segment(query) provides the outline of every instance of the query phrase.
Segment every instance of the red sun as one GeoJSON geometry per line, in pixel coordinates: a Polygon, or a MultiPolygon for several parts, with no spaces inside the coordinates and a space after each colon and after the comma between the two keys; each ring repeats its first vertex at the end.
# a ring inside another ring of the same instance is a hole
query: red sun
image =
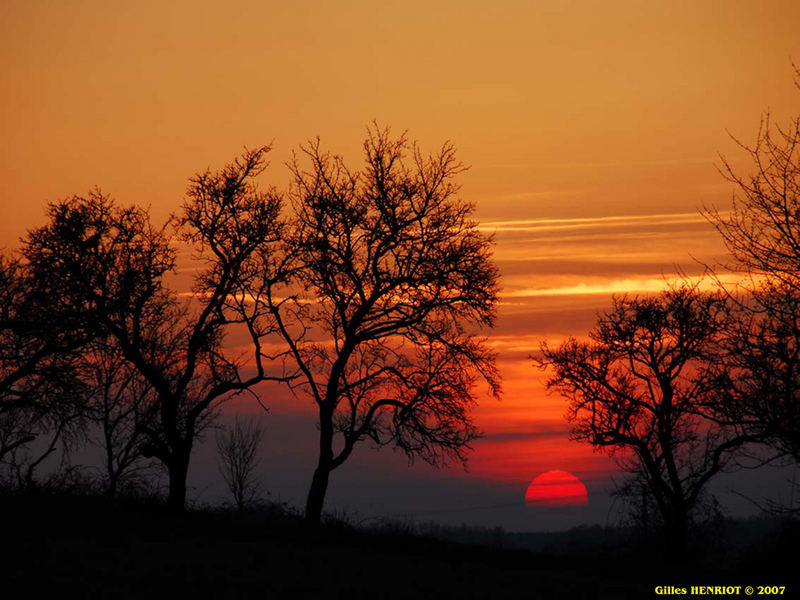
{"type": "Polygon", "coordinates": [[[568,472],[559,470],[552,470],[539,475],[531,483],[526,490],[525,499],[527,506],[579,506],[588,504],[588,495],[585,485],[575,476],[568,472]]]}

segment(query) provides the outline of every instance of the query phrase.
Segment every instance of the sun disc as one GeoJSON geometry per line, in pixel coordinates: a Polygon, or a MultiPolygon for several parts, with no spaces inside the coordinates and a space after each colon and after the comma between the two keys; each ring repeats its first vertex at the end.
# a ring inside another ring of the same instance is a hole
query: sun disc
{"type": "Polygon", "coordinates": [[[538,475],[527,488],[525,496],[526,506],[580,506],[588,504],[588,494],[585,485],[575,476],[569,472],[558,470],[552,470],[538,475]]]}

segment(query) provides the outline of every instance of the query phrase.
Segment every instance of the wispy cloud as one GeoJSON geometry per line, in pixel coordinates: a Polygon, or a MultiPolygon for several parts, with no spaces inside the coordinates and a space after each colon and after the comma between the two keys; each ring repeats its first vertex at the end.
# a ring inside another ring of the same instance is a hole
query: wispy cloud
{"type": "Polygon", "coordinates": [[[699,157],[694,159],[680,158],[668,158],[648,160],[606,161],[606,162],[594,160],[587,162],[515,163],[510,162],[502,163],[491,163],[481,166],[485,169],[513,169],[536,170],[563,169],[577,169],[594,170],[608,168],[614,169],[631,167],[636,168],[640,167],[672,165],[707,165],[711,164],[707,157],[699,157]]]}
{"type": "MultiPolygon", "coordinates": [[[[579,282],[575,284],[544,288],[531,288],[508,291],[502,293],[502,297],[511,298],[592,295],[601,294],[637,293],[657,293],[684,282],[690,285],[696,285],[701,291],[710,291],[717,288],[714,280],[700,276],[693,276],[685,279],[677,278],[631,278],[611,280],[594,283],[579,282]]],[[[741,280],[734,276],[722,277],[723,283],[735,284],[741,280]]]]}
{"type": "Polygon", "coordinates": [[[654,214],[646,215],[626,215],[595,217],[524,219],[482,222],[478,228],[483,231],[502,232],[539,232],[580,229],[638,227],[650,225],[654,226],[683,225],[706,223],[705,217],[698,212],[691,213],[654,214]]]}

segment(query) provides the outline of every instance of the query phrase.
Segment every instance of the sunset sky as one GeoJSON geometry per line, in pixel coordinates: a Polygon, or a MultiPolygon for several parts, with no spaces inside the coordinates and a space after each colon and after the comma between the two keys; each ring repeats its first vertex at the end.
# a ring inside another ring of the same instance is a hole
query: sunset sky
{"type": "MultiPolygon", "coordinates": [[[[366,125],[374,119],[434,150],[449,138],[470,170],[461,176],[461,197],[475,204],[482,229],[495,233],[495,255],[503,276],[499,324],[490,338],[500,357],[505,392],[502,401],[483,400],[476,417],[486,436],[476,444],[468,472],[407,466],[401,455],[362,448],[332,479],[331,506],[364,516],[397,515],[530,529],[606,520],[614,463],[569,439],[563,400],[543,392],[543,376],[528,359],[544,339],[554,342],[586,332],[614,293],[658,291],[678,265],[691,276],[724,254],[720,240],[696,209],[704,205],[729,206],[732,188],[715,169],[719,152],[746,169],[729,134],[751,142],[766,108],[778,123],[800,112],[800,91],[793,86],[790,58],[800,63],[800,3],[788,1],[570,1],[238,2],[5,1],[0,8],[0,121],[0,246],[13,249],[27,229],[42,223],[45,203],[99,186],[121,202],[148,205],[157,221],[179,208],[188,176],[207,167],[217,168],[247,148],[273,142],[272,163],[260,182],[285,187],[289,178],[284,163],[299,144],[319,134],[324,145],[358,166],[366,125]],[[552,469],[577,475],[590,491],[588,506],[526,508],[524,492],[533,478],[552,469]]],[[[312,407],[265,389],[272,412],[263,418],[268,433],[263,462],[264,485],[275,498],[301,504],[311,476],[315,435],[312,407]]],[[[193,477],[195,497],[212,502],[221,491],[211,448],[203,447],[196,456],[193,477]]],[[[782,476],[761,474],[761,478],[778,494],[782,476]]],[[[241,401],[231,408],[256,415],[259,408],[241,401]]],[[[741,489],[756,489],[752,474],[741,489]]]]}

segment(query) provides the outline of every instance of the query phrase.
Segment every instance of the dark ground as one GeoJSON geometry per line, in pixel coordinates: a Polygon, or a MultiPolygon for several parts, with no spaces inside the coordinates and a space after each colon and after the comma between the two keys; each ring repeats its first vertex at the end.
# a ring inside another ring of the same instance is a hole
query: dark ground
{"type": "Polygon", "coordinates": [[[792,580],[799,564],[796,549],[800,533],[796,524],[764,520],[730,524],[720,543],[696,550],[675,564],[657,557],[657,548],[625,542],[622,535],[597,528],[584,528],[557,534],[519,534],[464,528],[451,528],[416,537],[395,526],[376,527],[367,532],[337,522],[313,529],[290,512],[267,508],[241,516],[221,510],[196,510],[173,516],[154,503],[140,501],[123,503],[112,510],[102,498],[63,496],[6,496],[0,499],[0,577],[0,598],[76,597],[81,598],[144,598],[170,596],[182,598],[554,598],[656,598],[655,586],[724,585],[790,585],[783,597],[794,598],[792,580]],[[6,597],[3,591],[19,590],[6,597]]]}

